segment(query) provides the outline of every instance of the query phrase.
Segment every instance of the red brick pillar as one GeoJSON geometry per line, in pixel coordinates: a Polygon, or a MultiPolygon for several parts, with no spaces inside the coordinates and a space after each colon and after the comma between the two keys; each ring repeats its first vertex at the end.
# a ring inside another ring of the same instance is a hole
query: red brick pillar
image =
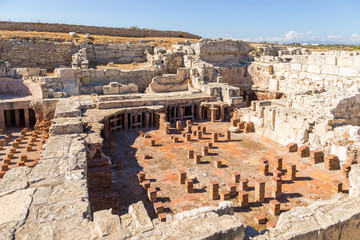
{"type": "Polygon", "coordinates": [[[277,199],[281,197],[282,195],[282,179],[278,177],[273,177],[272,180],[272,188],[271,186],[272,197],[277,199]]]}
{"type": "Polygon", "coordinates": [[[157,190],[155,188],[151,187],[149,188],[148,189],[148,197],[151,203],[152,202],[156,202],[157,200],[157,190]]]}
{"type": "Polygon", "coordinates": [[[214,143],[218,142],[218,133],[212,133],[212,142],[214,143]]]}
{"type": "Polygon", "coordinates": [[[222,166],[222,161],[220,160],[214,160],[214,166],[217,168],[221,168],[222,166]]]}
{"type": "Polygon", "coordinates": [[[180,184],[184,184],[186,179],[186,172],[184,171],[180,171],[178,174],[178,180],[180,184]]]}
{"type": "Polygon", "coordinates": [[[265,181],[261,179],[257,179],[255,183],[255,201],[260,202],[260,203],[264,202],[265,198],[265,181]]]}
{"type": "Polygon", "coordinates": [[[240,173],[239,173],[236,171],[232,171],[231,174],[232,178],[232,182],[237,183],[240,181],[240,173]]]}
{"type": "Polygon", "coordinates": [[[145,179],[145,172],[144,171],[140,171],[138,174],[138,179],[141,184],[145,179]]]}
{"type": "Polygon", "coordinates": [[[330,155],[324,158],[325,165],[325,169],[328,170],[335,170],[339,169],[339,158],[335,155],[330,155]]]}
{"type": "Polygon", "coordinates": [[[334,180],[333,182],[336,188],[336,193],[342,193],[343,191],[343,183],[337,180],[334,180]]]}
{"type": "Polygon", "coordinates": [[[225,136],[226,141],[231,141],[231,132],[230,131],[226,131],[225,136]]]}
{"type": "Polygon", "coordinates": [[[319,163],[324,162],[324,154],[322,150],[318,149],[310,151],[310,159],[313,164],[315,164],[319,163]]]}
{"type": "Polygon", "coordinates": [[[209,188],[210,192],[209,190],[210,194],[210,198],[213,200],[215,200],[219,198],[219,183],[215,181],[211,181],[210,184],[210,190],[209,188]]]}
{"type": "Polygon", "coordinates": [[[193,159],[194,157],[194,150],[187,150],[187,155],[189,159],[193,159]]]}
{"type": "Polygon", "coordinates": [[[286,147],[289,153],[290,152],[297,152],[298,148],[298,147],[297,143],[289,143],[286,147]]]}
{"type": "Polygon", "coordinates": [[[246,179],[241,179],[240,182],[240,190],[243,191],[247,191],[248,187],[248,180],[246,179]]]}
{"type": "Polygon", "coordinates": [[[269,174],[269,163],[267,162],[262,162],[260,168],[261,166],[261,171],[265,176],[269,174]]]}
{"type": "Polygon", "coordinates": [[[236,196],[236,184],[234,183],[227,183],[227,190],[230,192],[230,196],[236,196]]]}
{"type": "Polygon", "coordinates": [[[202,139],[202,131],[200,130],[198,130],[197,133],[198,140],[202,139]]]}
{"type": "Polygon", "coordinates": [[[304,157],[309,157],[310,155],[310,150],[309,146],[305,145],[301,146],[300,148],[298,148],[297,152],[299,156],[303,158],[304,157]]]}
{"type": "Polygon", "coordinates": [[[193,193],[193,180],[189,179],[188,178],[185,182],[185,191],[188,193],[193,193]]]}
{"type": "Polygon", "coordinates": [[[201,128],[203,134],[206,134],[206,127],[204,126],[202,126],[202,130],[201,128]]]}
{"type": "Polygon", "coordinates": [[[195,154],[194,159],[194,163],[196,164],[200,164],[201,162],[201,155],[199,154],[195,154]]]}
{"type": "Polygon", "coordinates": [[[274,160],[275,160],[275,166],[277,170],[282,171],[282,165],[283,159],[281,157],[277,156],[276,156],[274,160]]]}
{"type": "Polygon", "coordinates": [[[279,202],[276,200],[271,200],[270,203],[270,213],[275,216],[278,215],[280,215],[280,202],[279,202]]]}
{"type": "Polygon", "coordinates": [[[230,192],[226,190],[224,190],[220,192],[220,201],[226,201],[230,200],[230,192]]]}
{"type": "Polygon", "coordinates": [[[209,150],[207,146],[202,146],[202,154],[203,156],[207,156],[208,154],[208,150],[209,150]]]}
{"type": "Polygon", "coordinates": [[[181,121],[177,121],[176,124],[176,129],[178,134],[180,134],[182,130],[182,126],[181,121]]]}
{"type": "Polygon", "coordinates": [[[287,166],[287,174],[289,178],[289,179],[294,180],[296,180],[296,165],[291,163],[288,163],[287,166]]]}
{"type": "Polygon", "coordinates": [[[240,191],[238,197],[240,204],[241,207],[245,208],[249,207],[248,196],[249,196],[248,192],[244,191],[240,191]]]}

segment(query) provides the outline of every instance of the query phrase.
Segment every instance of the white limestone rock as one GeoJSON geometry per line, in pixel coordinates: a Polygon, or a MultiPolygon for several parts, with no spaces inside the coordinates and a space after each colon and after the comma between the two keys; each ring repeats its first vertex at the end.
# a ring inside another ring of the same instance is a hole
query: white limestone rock
{"type": "Polygon", "coordinates": [[[110,210],[104,210],[95,212],[94,215],[94,221],[96,229],[98,232],[99,236],[103,237],[117,232],[121,231],[121,227],[120,220],[119,216],[111,213],[112,209],[108,209],[110,210]]]}

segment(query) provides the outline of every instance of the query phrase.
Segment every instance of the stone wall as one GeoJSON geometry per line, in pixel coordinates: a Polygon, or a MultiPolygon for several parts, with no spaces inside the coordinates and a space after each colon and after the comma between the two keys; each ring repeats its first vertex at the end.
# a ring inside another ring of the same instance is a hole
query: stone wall
{"type": "Polygon", "coordinates": [[[186,32],[176,31],[167,31],[151,30],[131,29],[121,28],[101,27],[95,26],[73,25],[63,24],[45,23],[23,22],[14,22],[0,21],[0,29],[5,30],[16,31],[14,30],[23,31],[27,31],[50,32],[62,32],[69,33],[67,32],[87,33],[101,35],[117,36],[126,37],[172,37],[187,38],[200,39],[200,37],[186,32]]]}
{"type": "Polygon", "coordinates": [[[122,64],[127,64],[135,62],[146,62],[146,58],[145,51],[149,52],[153,52],[153,46],[149,45],[139,44],[103,44],[101,45],[81,45],[81,48],[86,48],[87,55],[90,65],[109,64],[107,63],[112,62],[122,64]]]}
{"type": "Polygon", "coordinates": [[[36,42],[24,40],[23,41],[9,40],[0,40],[0,58],[4,61],[9,62],[12,67],[30,67],[45,68],[49,69],[61,66],[62,65],[70,65],[72,56],[75,52],[79,51],[79,47],[70,42],[65,42],[61,43],[48,41],[42,41],[36,42]]]}
{"type": "Polygon", "coordinates": [[[279,219],[275,228],[262,235],[255,238],[257,240],[265,240],[270,239],[274,240],[287,239],[291,239],[295,240],[306,239],[318,240],[325,239],[337,239],[341,240],[354,239],[358,239],[360,234],[360,230],[358,226],[360,219],[360,202],[359,198],[353,198],[347,197],[343,194],[333,195],[333,199],[329,200],[317,201],[306,207],[296,207],[280,215],[279,219]]]}

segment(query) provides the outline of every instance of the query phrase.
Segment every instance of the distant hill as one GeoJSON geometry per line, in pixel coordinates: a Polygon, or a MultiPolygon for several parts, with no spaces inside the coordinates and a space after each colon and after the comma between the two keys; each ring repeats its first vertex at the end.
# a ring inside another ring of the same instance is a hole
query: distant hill
{"type": "Polygon", "coordinates": [[[44,23],[24,22],[18,22],[0,21],[0,30],[21,31],[53,32],[62,32],[64,33],[73,32],[86,34],[87,33],[99,35],[115,36],[124,37],[170,37],[181,38],[200,39],[201,37],[190,33],[179,31],[167,31],[147,29],[140,29],[136,27],[128,28],[101,27],[99,26],[72,25],[66,24],[44,23]]]}

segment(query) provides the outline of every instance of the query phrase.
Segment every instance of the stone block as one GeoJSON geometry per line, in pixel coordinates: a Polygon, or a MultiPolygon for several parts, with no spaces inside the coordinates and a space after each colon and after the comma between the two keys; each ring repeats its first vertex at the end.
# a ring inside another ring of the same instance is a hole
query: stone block
{"type": "Polygon", "coordinates": [[[324,154],[322,150],[318,149],[310,151],[310,159],[313,164],[315,164],[320,163],[324,161],[324,154]]]}
{"type": "Polygon", "coordinates": [[[309,157],[310,155],[310,150],[309,146],[305,145],[301,146],[297,151],[298,155],[301,157],[309,157]]]}
{"type": "Polygon", "coordinates": [[[289,143],[286,147],[289,153],[290,152],[297,152],[298,148],[298,145],[295,143],[289,143]]]}
{"type": "Polygon", "coordinates": [[[328,170],[335,170],[339,169],[339,163],[340,165],[339,158],[335,155],[329,155],[324,158],[325,165],[325,169],[328,170]]]}

